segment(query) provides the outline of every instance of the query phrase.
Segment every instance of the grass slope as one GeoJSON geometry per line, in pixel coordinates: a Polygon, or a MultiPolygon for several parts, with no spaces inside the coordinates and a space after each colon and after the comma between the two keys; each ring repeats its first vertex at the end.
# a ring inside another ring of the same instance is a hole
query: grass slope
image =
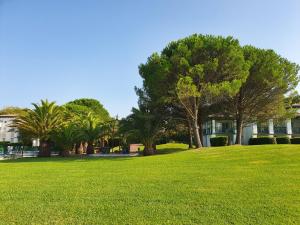
{"type": "Polygon", "coordinates": [[[187,146],[181,145],[162,145],[160,152],[173,154],[164,154],[148,157],[127,158],[83,159],[72,158],[28,159],[0,162],[0,224],[286,224],[300,224],[300,145],[239,146],[212,148],[208,149],[181,151],[187,146]]]}

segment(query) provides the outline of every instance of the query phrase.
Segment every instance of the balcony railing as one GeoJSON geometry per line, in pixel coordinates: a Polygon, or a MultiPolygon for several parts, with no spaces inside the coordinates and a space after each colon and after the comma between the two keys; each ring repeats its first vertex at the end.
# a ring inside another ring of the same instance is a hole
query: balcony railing
{"type": "Polygon", "coordinates": [[[261,134],[269,134],[269,128],[267,127],[258,127],[257,130],[258,133],[261,134]]]}
{"type": "Polygon", "coordinates": [[[277,134],[286,134],[287,132],[287,128],[285,127],[274,127],[274,133],[277,134]]]}
{"type": "Polygon", "coordinates": [[[215,129],[216,134],[222,134],[229,133],[233,133],[234,129],[232,128],[220,128],[216,127],[216,131],[215,129]]]}
{"type": "Polygon", "coordinates": [[[293,127],[292,129],[292,133],[295,134],[300,134],[300,127],[293,127]]]}

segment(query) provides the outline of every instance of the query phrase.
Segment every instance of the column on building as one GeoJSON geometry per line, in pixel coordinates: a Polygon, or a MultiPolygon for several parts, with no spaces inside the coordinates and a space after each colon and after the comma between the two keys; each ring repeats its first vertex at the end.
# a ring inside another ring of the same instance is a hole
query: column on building
{"type": "Polygon", "coordinates": [[[273,119],[269,119],[268,124],[269,132],[269,136],[272,137],[274,136],[274,123],[273,119]]]}
{"type": "Polygon", "coordinates": [[[286,121],[287,135],[289,138],[292,138],[292,124],[291,119],[287,119],[286,121]]]}
{"type": "Polygon", "coordinates": [[[257,123],[253,123],[252,128],[252,136],[253,138],[257,138],[258,134],[258,132],[257,123]]]}
{"type": "Polygon", "coordinates": [[[236,120],[234,120],[233,123],[233,132],[232,136],[233,138],[232,142],[234,142],[231,144],[235,144],[236,140],[237,128],[236,120]]]}
{"type": "Polygon", "coordinates": [[[214,119],[212,121],[212,132],[211,137],[215,137],[216,135],[216,123],[214,119]]]}

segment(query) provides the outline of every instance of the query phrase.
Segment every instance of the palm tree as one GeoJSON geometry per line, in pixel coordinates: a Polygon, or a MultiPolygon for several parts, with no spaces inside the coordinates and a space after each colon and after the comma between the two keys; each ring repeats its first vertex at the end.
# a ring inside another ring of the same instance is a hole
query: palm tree
{"type": "Polygon", "coordinates": [[[91,113],[90,112],[87,116],[87,117],[82,120],[82,129],[81,133],[83,140],[87,142],[88,143],[87,150],[87,154],[93,154],[94,152],[94,141],[99,138],[101,133],[101,129],[100,120],[91,113]]]}
{"type": "Polygon", "coordinates": [[[64,156],[69,156],[70,152],[74,147],[80,140],[80,131],[76,125],[77,124],[71,123],[65,126],[54,132],[53,136],[53,140],[55,141],[56,146],[58,146],[61,150],[61,155],[64,156]]]}
{"type": "Polygon", "coordinates": [[[39,151],[39,156],[50,156],[50,150],[49,146],[51,135],[53,132],[57,130],[62,126],[63,118],[61,107],[57,106],[55,102],[50,102],[47,100],[41,100],[40,104],[33,103],[33,109],[28,109],[24,115],[20,115],[16,120],[16,125],[21,132],[25,133],[33,138],[39,138],[41,143],[39,151]]]}
{"type": "Polygon", "coordinates": [[[157,137],[161,130],[161,121],[156,117],[148,111],[134,108],[132,110],[132,114],[128,116],[125,120],[122,120],[121,125],[121,131],[125,129],[128,134],[128,135],[132,135],[134,136],[141,141],[144,146],[144,155],[150,155],[154,154],[156,150],[155,149],[154,145],[157,137]]]}

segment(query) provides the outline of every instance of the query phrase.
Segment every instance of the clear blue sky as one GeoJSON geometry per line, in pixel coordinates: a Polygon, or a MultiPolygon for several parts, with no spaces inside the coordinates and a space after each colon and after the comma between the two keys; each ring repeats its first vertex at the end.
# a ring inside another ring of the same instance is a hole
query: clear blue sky
{"type": "Polygon", "coordinates": [[[0,107],[9,106],[29,107],[31,102],[35,102],[47,98],[61,104],[76,98],[89,97],[99,99],[112,115],[126,116],[130,111],[132,106],[136,106],[137,98],[134,92],[134,86],[141,86],[141,80],[138,74],[138,65],[144,62],[151,53],[161,50],[170,41],[195,33],[225,35],[231,35],[239,39],[242,45],[250,44],[263,48],[271,48],[283,56],[300,64],[300,0],[294,0],[205,0],[117,0],[0,0],[0,107]]]}

